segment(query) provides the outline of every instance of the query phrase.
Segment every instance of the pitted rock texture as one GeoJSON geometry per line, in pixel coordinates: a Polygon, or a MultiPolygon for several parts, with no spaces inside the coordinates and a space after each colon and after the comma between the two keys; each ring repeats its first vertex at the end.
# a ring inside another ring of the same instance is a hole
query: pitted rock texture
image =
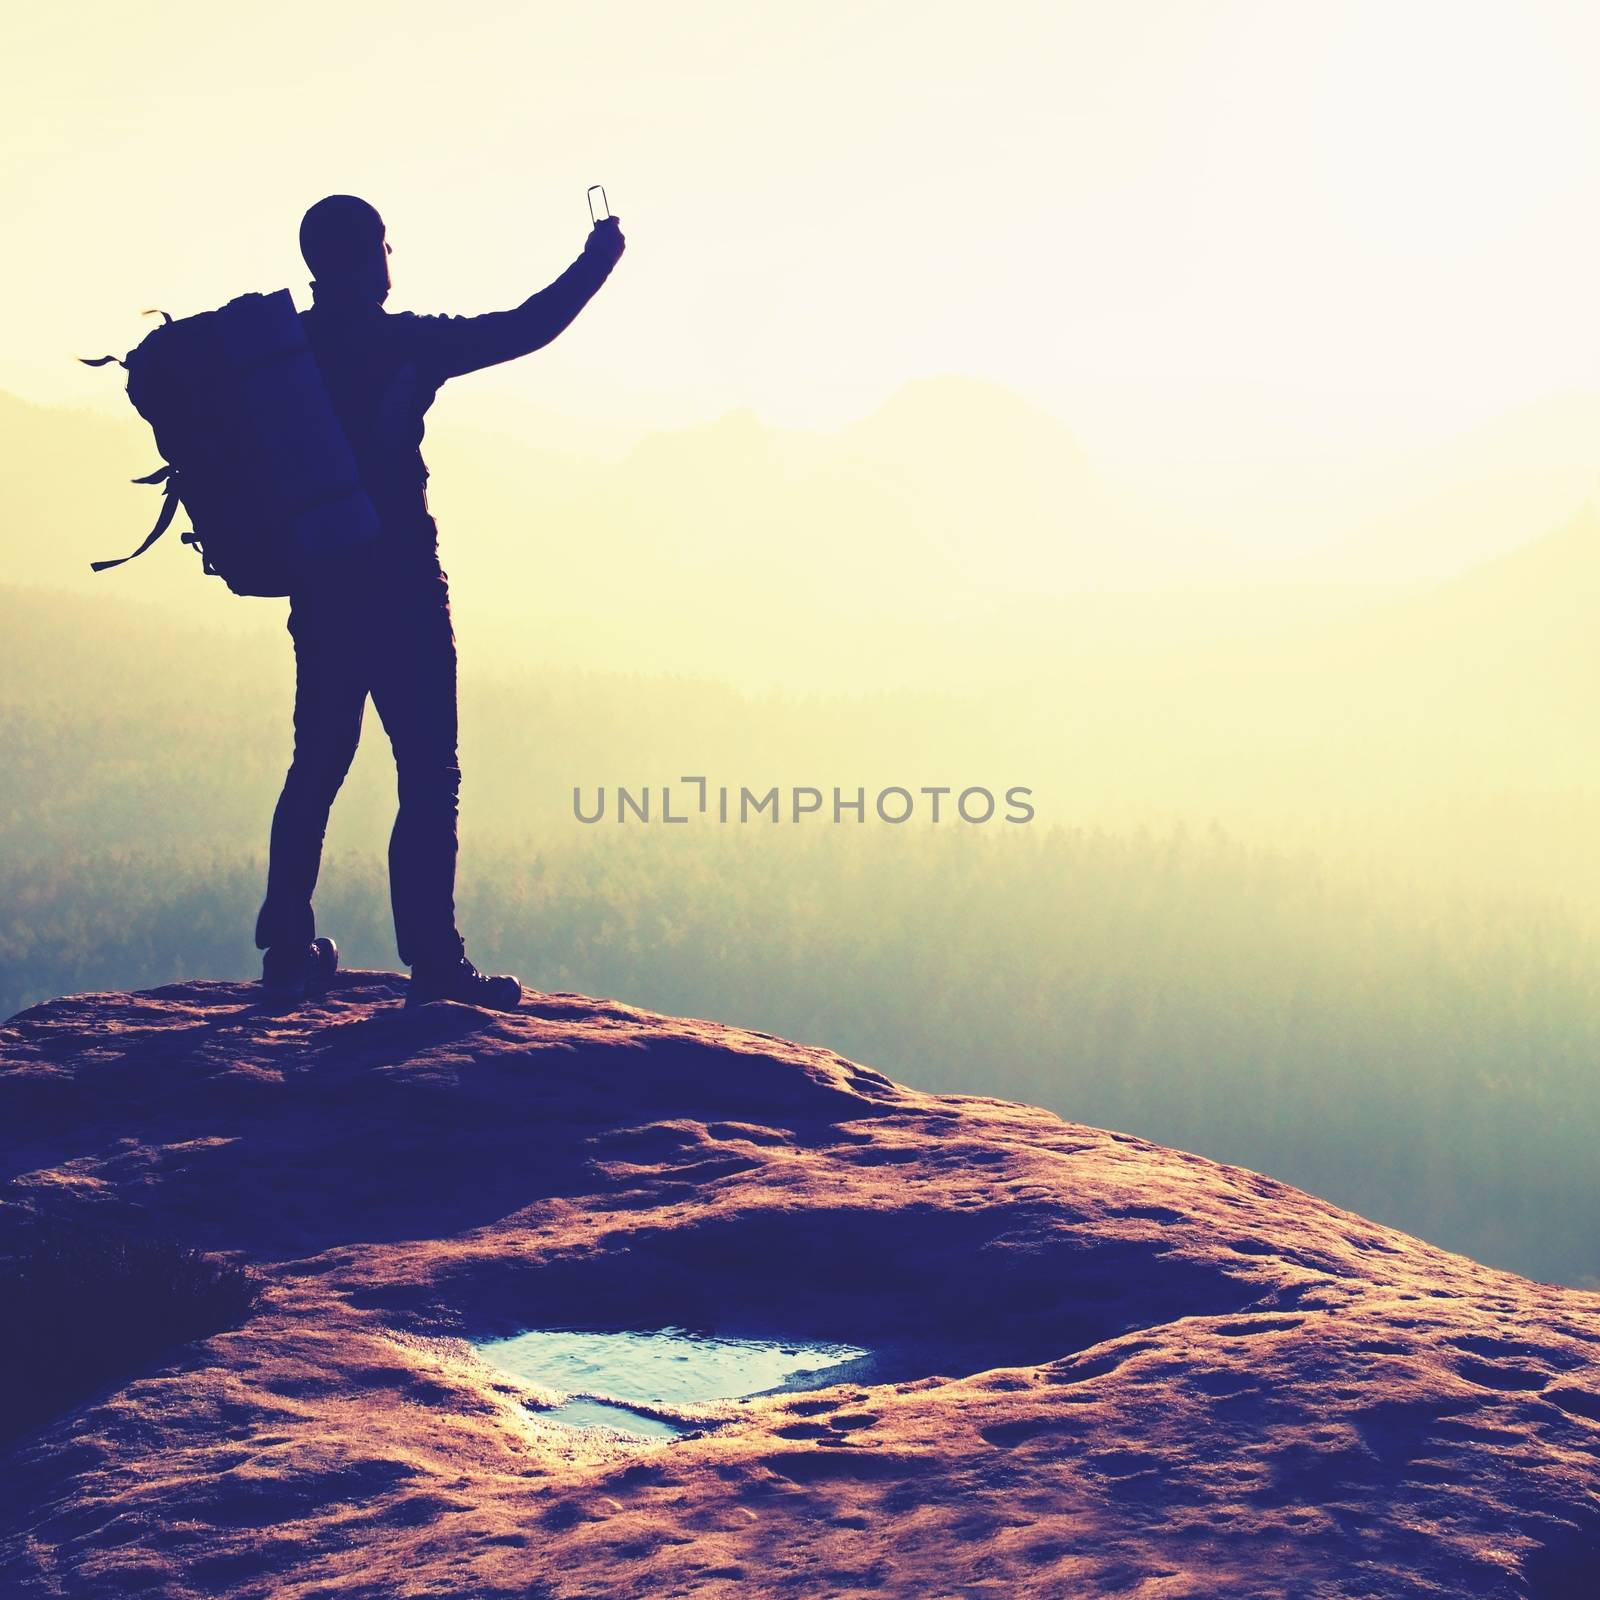
{"type": "Polygon", "coordinates": [[[407,1014],[398,977],[348,972],[327,995],[287,1014],[262,1008],[253,985],[204,982],[51,1001],[0,1027],[0,1200],[12,1208],[164,1236],[249,1261],[267,1284],[259,1309],[240,1328],[176,1350],[0,1448],[0,1594],[62,1597],[460,1597],[855,1596],[1402,1597],[1574,1600],[1600,1591],[1600,1297],[1533,1283],[1434,1248],[1262,1176],[996,1099],[918,1093],[820,1047],[568,994],[529,994],[515,1016],[440,1003],[407,1014]],[[876,1354],[841,1386],[697,1409],[697,1435],[671,1445],[561,1429],[541,1417],[542,1394],[486,1367],[466,1340],[535,1326],[672,1327],[860,1343],[876,1354]]]}

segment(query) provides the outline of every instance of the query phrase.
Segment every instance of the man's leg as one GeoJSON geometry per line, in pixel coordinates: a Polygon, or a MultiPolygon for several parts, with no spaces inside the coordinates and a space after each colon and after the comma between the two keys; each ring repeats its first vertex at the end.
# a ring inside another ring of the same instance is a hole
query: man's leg
{"type": "Polygon", "coordinates": [[[289,625],[295,642],[296,672],[293,757],[272,821],[267,892],[256,925],[256,947],[308,946],[316,933],[312,902],[330,808],[358,747],[367,687],[358,641],[351,636],[352,619],[343,609],[296,607],[289,625]]]}
{"type": "Polygon", "coordinates": [[[454,902],[460,772],[457,750],[457,661],[446,584],[441,574],[436,580],[420,581],[385,607],[385,626],[372,685],[373,700],[393,747],[397,771],[399,806],[389,850],[391,896],[399,954],[406,965],[440,967],[461,960],[464,945],[456,926],[454,902]]]}

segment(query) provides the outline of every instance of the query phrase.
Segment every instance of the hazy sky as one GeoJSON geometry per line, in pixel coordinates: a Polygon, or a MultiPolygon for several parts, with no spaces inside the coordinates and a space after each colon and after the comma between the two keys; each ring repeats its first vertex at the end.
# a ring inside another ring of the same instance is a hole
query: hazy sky
{"type": "Polygon", "coordinates": [[[192,312],[247,288],[304,287],[293,234],[305,204],[334,189],[366,194],[390,219],[398,307],[470,311],[512,303],[561,269],[582,243],[587,183],[605,181],[631,242],[603,305],[546,357],[472,381],[566,411],[644,423],[694,418],[743,403],[774,420],[824,426],[870,409],[907,377],[952,370],[995,378],[1050,406],[1103,458],[1197,485],[1436,440],[1547,396],[1600,389],[1600,95],[1600,7],[1561,0],[1100,0],[943,4],[920,0],[813,0],[784,9],[734,0],[585,5],[300,3],[246,9],[182,0],[147,7],[83,0],[13,16],[0,77],[6,144],[7,327],[0,385],[41,399],[97,396],[106,380],[63,359],[134,343],[140,306],[192,312]]]}

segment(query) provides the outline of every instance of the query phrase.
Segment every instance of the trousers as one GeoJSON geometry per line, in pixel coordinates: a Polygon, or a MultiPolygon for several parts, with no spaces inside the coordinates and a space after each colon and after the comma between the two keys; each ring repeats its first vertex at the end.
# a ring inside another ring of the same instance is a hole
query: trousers
{"type": "Polygon", "coordinates": [[[390,742],[397,771],[398,811],[387,851],[392,909],[399,955],[407,966],[454,962],[464,953],[454,906],[461,773],[458,760],[457,659],[446,575],[434,564],[359,582],[334,582],[292,597],[289,622],[296,662],[293,757],[272,820],[267,890],[256,924],[256,946],[307,944],[316,936],[312,904],[331,807],[356,752],[369,695],[390,742]]]}

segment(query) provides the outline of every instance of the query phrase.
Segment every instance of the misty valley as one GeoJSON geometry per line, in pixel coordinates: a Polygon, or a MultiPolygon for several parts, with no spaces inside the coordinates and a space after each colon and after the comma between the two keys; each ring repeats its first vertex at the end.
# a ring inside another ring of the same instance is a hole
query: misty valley
{"type": "MultiPolygon", "coordinates": [[[[461,917],[477,948],[544,990],[571,989],[825,1043],[922,1088],[1005,1096],[1269,1173],[1486,1262],[1577,1285],[1600,1278],[1589,1205],[1600,1110],[1594,797],[1600,786],[1590,700],[1600,661],[1581,596],[1598,551],[1591,518],[1486,569],[1337,626],[1227,631],[1212,643],[1131,636],[1120,648],[1012,643],[993,682],[953,690],[778,691],[679,672],[616,674],[465,649],[461,917]],[[1027,773],[1039,816],[1028,826],[580,826],[569,809],[573,789],[679,772],[744,776],[752,788],[942,786],[966,774],[1027,773]]],[[[0,1013],[68,992],[253,973],[266,824],[288,754],[289,646],[279,627],[214,607],[191,615],[109,594],[0,590],[0,627],[12,646],[0,707],[10,759],[0,771],[0,1013]]],[[[374,718],[335,811],[317,909],[351,966],[395,966],[382,848],[393,813],[393,771],[374,718]]],[[[471,641],[482,594],[466,594],[457,627],[471,641]]]]}

